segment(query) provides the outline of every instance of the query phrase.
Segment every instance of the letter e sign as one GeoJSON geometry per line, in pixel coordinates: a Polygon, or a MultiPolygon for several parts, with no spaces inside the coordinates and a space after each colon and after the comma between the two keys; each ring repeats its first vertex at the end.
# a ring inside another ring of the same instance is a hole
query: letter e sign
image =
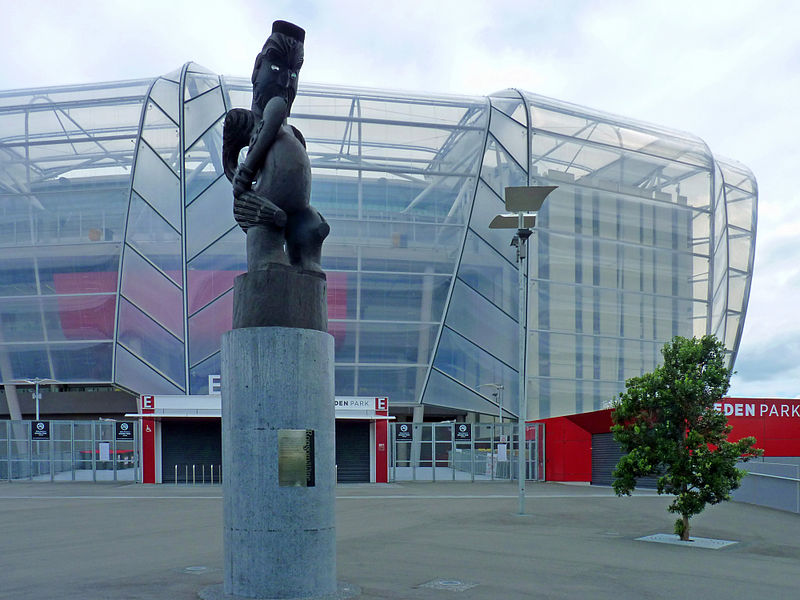
{"type": "Polygon", "coordinates": [[[154,397],[155,396],[142,396],[142,408],[145,409],[153,409],[155,408],[154,397]]]}
{"type": "Polygon", "coordinates": [[[376,398],[376,410],[379,411],[384,411],[388,410],[388,399],[386,398],[376,398]]]}

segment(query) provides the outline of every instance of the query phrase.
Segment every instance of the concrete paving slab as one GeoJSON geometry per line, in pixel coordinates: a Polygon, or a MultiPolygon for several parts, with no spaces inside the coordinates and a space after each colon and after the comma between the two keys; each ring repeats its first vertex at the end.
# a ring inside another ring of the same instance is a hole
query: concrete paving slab
{"type": "MultiPolygon", "coordinates": [[[[611,599],[702,597],[708,599],[793,598],[800,584],[800,516],[751,505],[728,503],[710,508],[692,521],[692,535],[740,541],[714,552],[700,552],[675,545],[638,543],[636,538],[669,530],[675,517],[665,511],[670,499],[647,493],[618,499],[609,488],[547,484],[529,484],[526,502],[530,516],[518,517],[515,484],[454,482],[377,485],[339,485],[336,490],[338,578],[361,587],[363,599],[611,599]],[[469,582],[475,586],[460,592],[422,586],[435,580],[469,582]]],[[[196,599],[200,589],[222,582],[222,506],[220,486],[145,486],[127,483],[14,483],[0,483],[0,564],[3,568],[0,599],[196,599]]]]}

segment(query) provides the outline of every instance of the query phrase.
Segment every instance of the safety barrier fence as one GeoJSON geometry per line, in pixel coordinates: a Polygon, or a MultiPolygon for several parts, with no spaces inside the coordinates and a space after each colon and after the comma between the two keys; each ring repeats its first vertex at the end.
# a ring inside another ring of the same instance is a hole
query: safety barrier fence
{"type": "Polygon", "coordinates": [[[768,507],[800,514],[800,464],[751,461],[746,463],[741,463],[737,466],[748,471],[739,488],[732,493],[732,498],[737,501],[768,507]]]}
{"type": "Polygon", "coordinates": [[[96,421],[68,421],[64,420],[38,421],[0,421],[0,480],[55,481],[138,481],[140,465],[139,453],[136,441],[138,437],[138,423],[132,422],[108,420],[96,421]]]}
{"type": "MultiPolygon", "coordinates": [[[[389,481],[509,481],[518,479],[519,463],[518,425],[514,423],[463,423],[448,422],[444,423],[390,423],[389,481]]],[[[544,481],[544,424],[527,424],[526,440],[523,445],[526,464],[526,480],[544,481]]]]}
{"type": "MultiPolygon", "coordinates": [[[[218,484],[222,484],[222,474],[221,465],[217,464],[174,464],[171,474],[175,485],[182,484],[195,485],[218,484]]],[[[169,482],[165,475],[164,483],[169,482]]]]}

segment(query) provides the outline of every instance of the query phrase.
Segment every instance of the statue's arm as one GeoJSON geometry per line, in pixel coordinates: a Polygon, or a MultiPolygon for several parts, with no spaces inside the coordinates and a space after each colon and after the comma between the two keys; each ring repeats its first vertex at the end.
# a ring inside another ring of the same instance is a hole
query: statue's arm
{"type": "Polygon", "coordinates": [[[243,163],[238,166],[233,182],[234,196],[238,196],[251,189],[253,181],[258,170],[263,166],[267,153],[275,140],[279,130],[286,116],[287,105],[284,99],[275,96],[269,101],[264,109],[262,118],[255,130],[251,139],[247,155],[243,163]]]}

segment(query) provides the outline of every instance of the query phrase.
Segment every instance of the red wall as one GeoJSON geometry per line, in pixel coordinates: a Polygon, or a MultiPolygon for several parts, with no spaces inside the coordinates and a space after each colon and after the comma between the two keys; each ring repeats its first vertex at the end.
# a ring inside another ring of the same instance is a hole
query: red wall
{"type": "Polygon", "coordinates": [[[731,442],[748,436],[756,436],[756,447],[764,449],[764,456],[800,456],[800,399],[724,398],[718,408],[728,415],[728,422],[733,428],[729,438],[731,442]]]}
{"type": "MultiPolygon", "coordinates": [[[[733,427],[729,440],[735,441],[743,437],[755,436],[758,448],[764,449],[764,456],[800,456],[800,399],[769,399],[724,398],[717,408],[727,414],[729,424],[733,427]]],[[[612,424],[611,409],[534,421],[545,423],[545,472],[547,481],[591,481],[591,434],[608,433],[612,424]]]]}
{"type": "Polygon", "coordinates": [[[607,433],[611,426],[611,409],[535,421],[545,423],[545,469],[546,479],[550,481],[578,481],[585,482],[591,480],[591,434],[596,433],[607,433]]]}

